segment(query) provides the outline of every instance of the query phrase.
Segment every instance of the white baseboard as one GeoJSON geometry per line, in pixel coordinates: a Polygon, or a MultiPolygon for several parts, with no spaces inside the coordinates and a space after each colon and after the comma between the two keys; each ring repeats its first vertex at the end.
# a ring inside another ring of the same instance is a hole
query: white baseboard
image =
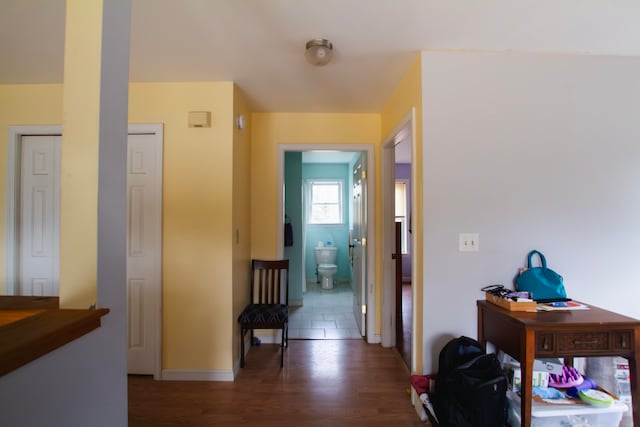
{"type": "Polygon", "coordinates": [[[413,387],[410,387],[411,391],[411,404],[414,406],[416,413],[422,422],[428,421],[428,416],[422,402],[413,387]]]}
{"type": "Polygon", "coordinates": [[[303,300],[291,300],[290,298],[289,302],[289,306],[303,306],[303,300]]]}
{"type": "Polygon", "coordinates": [[[381,335],[377,334],[367,335],[367,342],[370,344],[377,344],[381,343],[381,335]]]}
{"type": "Polygon", "coordinates": [[[234,381],[235,376],[233,370],[182,370],[166,369],[162,371],[162,380],[173,381],[234,381]]]}
{"type": "Polygon", "coordinates": [[[259,339],[261,343],[268,344],[280,344],[282,340],[281,339],[282,330],[264,330],[263,334],[258,331],[254,331],[254,336],[259,339]],[[271,333],[268,332],[271,331],[271,333]]]}

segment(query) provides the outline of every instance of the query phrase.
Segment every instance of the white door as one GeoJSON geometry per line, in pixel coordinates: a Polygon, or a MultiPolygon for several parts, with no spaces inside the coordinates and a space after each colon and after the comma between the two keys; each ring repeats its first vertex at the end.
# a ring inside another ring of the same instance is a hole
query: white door
{"type": "MultiPolygon", "coordinates": [[[[128,143],[128,199],[127,262],[129,349],[129,369],[130,373],[153,374],[157,377],[160,369],[161,291],[162,125],[130,125],[128,143]]],[[[15,242],[7,245],[16,248],[16,277],[16,290],[22,295],[39,295],[56,296],[59,292],[59,225],[60,159],[61,135],[51,135],[55,130],[24,127],[14,131],[18,146],[9,160],[13,165],[12,181],[16,183],[16,207],[9,213],[16,218],[15,242]],[[31,131],[40,135],[29,135],[31,131]]]]}
{"type": "Polygon", "coordinates": [[[351,257],[353,273],[353,290],[354,294],[353,303],[353,309],[354,315],[362,336],[366,336],[366,313],[367,309],[366,304],[366,233],[367,228],[366,205],[366,153],[362,153],[360,159],[353,165],[353,194],[352,199],[353,229],[351,233],[351,257]]]}
{"type": "Polygon", "coordinates": [[[162,157],[162,138],[158,133],[130,134],[128,140],[127,193],[128,224],[127,235],[127,292],[128,314],[128,372],[134,374],[159,374],[160,330],[161,267],[162,157]]]}
{"type": "Polygon", "coordinates": [[[18,261],[18,272],[19,294],[31,296],[59,296],[59,226],[60,152],[61,136],[44,135],[24,136],[20,139],[20,197],[18,221],[18,233],[20,253],[18,261]]]}

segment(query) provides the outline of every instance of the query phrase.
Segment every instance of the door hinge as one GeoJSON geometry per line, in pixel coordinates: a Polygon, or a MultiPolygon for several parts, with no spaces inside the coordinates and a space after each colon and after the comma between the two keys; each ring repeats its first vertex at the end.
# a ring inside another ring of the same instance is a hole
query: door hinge
{"type": "Polygon", "coordinates": [[[366,170],[363,170],[361,174],[361,176],[363,180],[367,179],[367,174],[366,170]]]}
{"type": "Polygon", "coordinates": [[[362,237],[364,238],[361,238],[361,246],[364,246],[362,247],[366,246],[367,242],[367,241],[366,237],[362,237]]]}
{"type": "Polygon", "coordinates": [[[362,312],[362,314],[366,314],[367,312],[367,306],[363,304],[361,308],[362,312]]]}

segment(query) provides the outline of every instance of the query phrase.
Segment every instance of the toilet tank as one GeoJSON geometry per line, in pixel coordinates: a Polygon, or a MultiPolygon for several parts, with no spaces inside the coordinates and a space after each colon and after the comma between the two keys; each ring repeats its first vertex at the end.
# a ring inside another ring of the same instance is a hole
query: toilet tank
{"type": "Polygon", "coordinates": [[[327,246],[323,247],[316,247],[315,250],[316,264],[335,264],[336,260],[337,252],[337,247],[333,246],[327,246]]]}

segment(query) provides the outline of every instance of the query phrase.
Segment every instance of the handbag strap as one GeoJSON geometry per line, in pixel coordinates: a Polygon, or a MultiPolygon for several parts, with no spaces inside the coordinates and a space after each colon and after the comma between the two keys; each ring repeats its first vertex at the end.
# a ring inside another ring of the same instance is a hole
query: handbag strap
{"type": "Polygon", "coordinates": [[[532,259],[533,255],[538,254],[541,261],[542,268],[547,268],[546,261],[546,259],[542,253],[536,250],[532,250],[528,255],[528,268],[531,269],[532,267],[532,259]]]}

